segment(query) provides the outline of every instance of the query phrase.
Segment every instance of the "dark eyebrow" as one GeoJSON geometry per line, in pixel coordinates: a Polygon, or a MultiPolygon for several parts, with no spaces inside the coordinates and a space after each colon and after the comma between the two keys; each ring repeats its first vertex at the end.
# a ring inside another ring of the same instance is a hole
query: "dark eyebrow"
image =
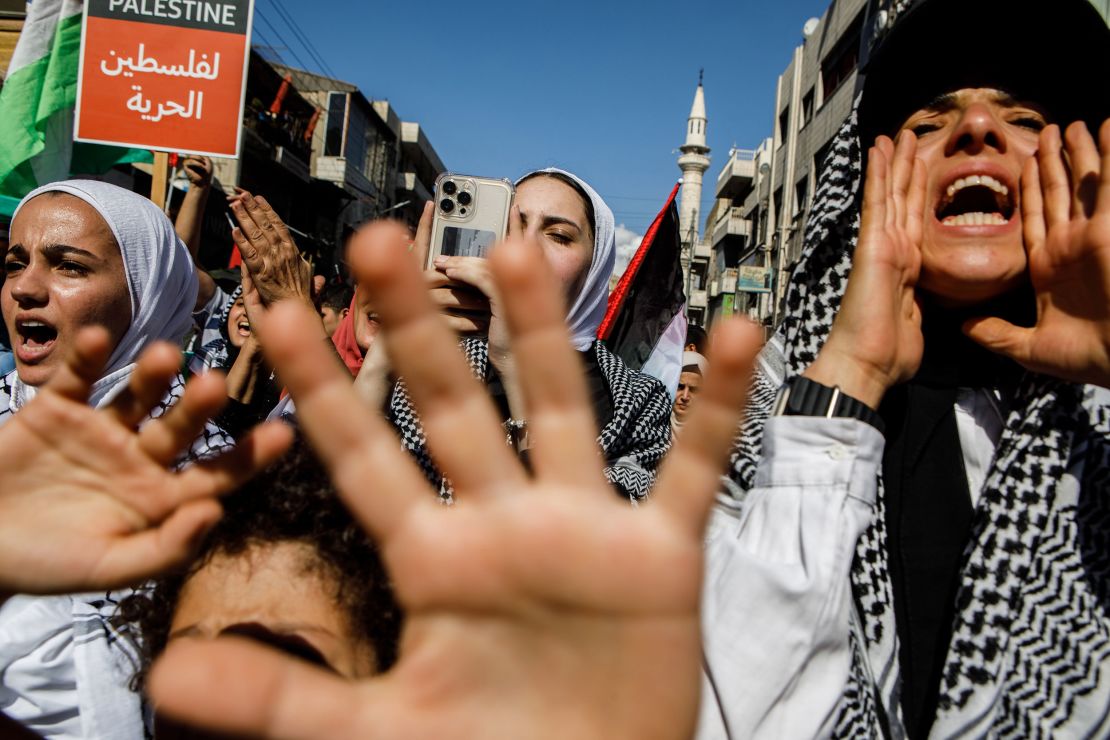
{"type": "Polygon", "coordinates": [[[26,258],[27,254],[26,248],[20,243],[10,244],[4,254],[6,256],[10,254],[15,254],[16,256],[26,258]]]}
{"type": "Polygon", "coordinates": [[[102,261],[99,257],[91,252],[80,248],[67,245],[57,244],[51,244],[42,248],[42,251],[47,258],[53,261],[57,261],[65,258],[69,256],[78,256],[93,260],[97,262],[102,261]]]}
{"type": "Polygon", "coordinates": [[[546,227],[556,225],[568,225],[574,227],[577,231],[582,231],[581,227],[574,221],[565,217],[546,215],[543,218],[543,226],[546,227]]]}
{"type": "MultiPolygon", "coordinates": [[[[542,227],[545,228],[556,225],[567,225],[572,227],[581,233],[583,230],[579,224],[568,218],[555,215],[545,215],[542,218],[542,227]]],[[[523,223],[527,224],[528,218],[526,214],[522,212],[521,217],[523,223]]]]}
{"type": "MultiPolygon", "coordinates": [[[[1012,108],[1023,107],[1032,109],[1044,115],[1045,111],[1038,105],[1031,101],[1020,99],[1005,91],[997,91],[994,96],[995,103],[1005,108],[1012,108]]],[[[957,94],[951,92],[939,95],[924,106],[922,110],[927,110],[937,113],[947,112],[957,107],[958,101],[957,94]]]]}
{"type": "Polygon", "coordinates": [[[939,113],[947,112],[955,107],[957,103],[957,99],[955,93],[946,93],[937,96],[923,107],[924,110],[928,110],[939,113]]]}

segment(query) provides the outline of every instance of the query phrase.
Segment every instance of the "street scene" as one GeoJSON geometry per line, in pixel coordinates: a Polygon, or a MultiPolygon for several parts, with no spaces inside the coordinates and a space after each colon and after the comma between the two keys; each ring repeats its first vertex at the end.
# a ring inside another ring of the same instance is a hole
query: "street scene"
{"type": "Polygon", "coordinates": [[[108,739],[305,738],[1084,738],[1110,735],[1110,0],[698,0],[694,2],[374,3],[340,0],[0,0],[0,699],[0,738],[108,739]]]}

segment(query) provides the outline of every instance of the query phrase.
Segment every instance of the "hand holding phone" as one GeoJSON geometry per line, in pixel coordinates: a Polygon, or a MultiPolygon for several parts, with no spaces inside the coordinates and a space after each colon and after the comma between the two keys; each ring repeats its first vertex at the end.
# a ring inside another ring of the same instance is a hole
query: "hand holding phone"
{"type": "Polygon", "coordinates": [[[427,257],[426,267],[431,270],[437,257],[444,256],[485,257],[491,247],[505,238],[514,192],[513,184],[508,180],[444,173],[437,179],[435,187],[435,205],[430,246],[427,257]]]}

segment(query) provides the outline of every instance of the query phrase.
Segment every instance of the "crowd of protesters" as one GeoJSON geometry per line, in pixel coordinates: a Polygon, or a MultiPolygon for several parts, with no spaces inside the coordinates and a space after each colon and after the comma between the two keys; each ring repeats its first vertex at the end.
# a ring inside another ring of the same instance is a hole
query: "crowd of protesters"
{"type": "Polygon", "coordinates": [[[856,104],[827,157],[779,332],[764,345],[761,330],[740,318],[690,332],[674,399],[658,380],[630,369],[596,339],[615,257],[613,212],[583,179],[559,169],[536,170],[518,179],[507,239],[486,258],[441,257],[425,270],[433,214],[427,208],[415,232],[390,220],[366,224],[345,245],[353,283],[318,286],[293,237],[263,196],[239,190],[229,198],[242,265],[238,285],[220,284],[196,264],[212,164],[199,156],[184,163],[192,185],[173,223],[146,198],[100,181],[48,183],[22,200],[11,223],[0,303],[16,366],[0,379],[0,724],[4,737],[108,738],[269,737],[495,738],[754,737],[1101,737],[1110,729],[1110,472],[1110,28],[1086,0],[1063,0],[1049,10],[1031,0],[924,0],[895,4],[879,18],[856,104]]]}

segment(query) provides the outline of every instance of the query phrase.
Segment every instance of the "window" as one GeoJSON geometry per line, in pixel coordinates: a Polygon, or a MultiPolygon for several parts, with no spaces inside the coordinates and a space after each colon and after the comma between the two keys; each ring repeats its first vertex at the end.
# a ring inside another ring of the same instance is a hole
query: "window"
{"type": "Polygon", "coordinates": [[[863,18],[862,10],[852,22],[834,48],[824,59],[821,66],[821,73],[823,85],[823,100],[828,101],[836,90],[849,78],[857,68],[863,18]]]}
{"type": "Polygon", "coordinates": [[[814,110],[814,88],[811,88],[804,96],[802,100],[802,128],[809,123],[813,116],[814,110]]]}
{"type": "Polygon", "coordinates": [[[324,152],[324,156],[340,156],[343,150],[343,138],[346,114],[347,94],[332,92],[329,97],[329,102],[324,152]]]}
{"type": "Polygon", "coordinates": [[[800,217],[804,215],[808,203],[809,187],[809,180],[808,174],[796,184],[795,195],[793,210],[795,217],[800,217]]]}
{"type": "Polygon", "coordinates": [[[783,191],[781,185],[774,193],[773,198],[774,218],[775,228],[777,229],[781,228],[783,212],[782,210],[783,200],[783,191]]]}
{"type": "Polygon", "coordinates": [[[357,107],[353,106],[349,117],[348,130],[345,153],[349,166],[353,167],[369,178],[370,174],[368,164],[368,121],[365,112],[357,107]]]}
{"type": "Polygon", "coordinates": [[[824,172],[825,162],[831,150],[832,139],[821,146],[815,154],[813,162],[813,170],[816,174],[815,181],[819,182],[824,172]]]}
{"type": "Polygon", "coordinates": [[[790,110],[788,105],[782,112],[779,117],[779,147],[786,143],[788,135],[790,116],[790,110]]]}

